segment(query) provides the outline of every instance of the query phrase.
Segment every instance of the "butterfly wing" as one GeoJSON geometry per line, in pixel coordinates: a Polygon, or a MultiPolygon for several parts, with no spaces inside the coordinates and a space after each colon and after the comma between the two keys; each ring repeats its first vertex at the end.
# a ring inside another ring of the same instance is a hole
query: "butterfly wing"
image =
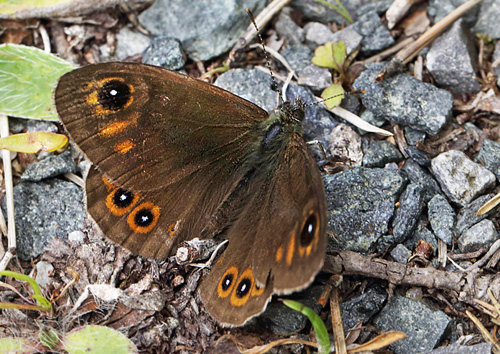
{"type": "Polygon", "coordinates": [[[230,243],[201,286],[201,296],[209,312],[218,322],[231,326],[243,325],[248,319],[261,313],[273,293],[284,294],[304,288],[310,284],[323,264],[326,241],[327,211],[325,194],[319,170],[307,146],[299,135],[295,135],[269,171],[255,171],[255,175],[263,177],[250,180],[248,188],[250,198],[238,218],[226,233],[230,243]]]}
{"type": "Polygon", "coordinates": [[[181,241],[198,236],[212,222],[214,214],[249,169],[244,163],[258,141],[258,126],[269,114],[251,103],[217,87],[162,68],[129,63],[106,63],[87,66],[62,75],[55,92],[56,108],[65,127],[74,141],[97,168],[90,171],[86,184],[88,210],[106,236],[135,253],[148,257],[166,258],[174,246],[181,241]]]}
{"type": "Polygon", "coordinates": [[[215,86],[163,68],[131,63],[104,63],[86,66],[63,75],[60,79],[55,92],[55,101],[58,114],[71,137],[87,156],[112,182],[125,188],[140,191],[154,190],[174,183],[216,162],[227,164],[239,164],[251,150],[250,146],[256,139],[257,125],[269,116],[264,110],[249,102],[215,86]]]}

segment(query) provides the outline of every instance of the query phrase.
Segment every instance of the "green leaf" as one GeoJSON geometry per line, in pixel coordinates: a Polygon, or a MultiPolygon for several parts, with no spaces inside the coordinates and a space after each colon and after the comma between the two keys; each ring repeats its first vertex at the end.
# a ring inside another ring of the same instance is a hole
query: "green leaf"
{"type": "Polygon", "coordinates": [[[324,354],[328,354],[330,351],[330,341],[327,329],[320,316],[315,313],[311,308],[307,307],[296,301],[285,299],[287,300],[283,300],[284,304],[292,309],[301,313],[308,317],[309,320],[313,326],[318,341],[319,349],[319,353],[324,354]]]}
{"type": "Polygon", "coordinates": [[[74,68],[70,64],[54,55],[45,52],[36,48],[18,45],[5,44],[0,46],[0,114],[18,117],[57,121],[58,117],[52,102],[52,93],[60,76],[74,68]]]}
{"type": "Polygon", "coordinates": [[[325,106],[329,109],[333,109],[335,107],[339,106],[341,102],[344,97],[345,92],[341,84],[333,84],[333,85],[327,88],[322,92],[321,96],[324,100],[324,102],[325,106]]]}
{"type": "Polygon", "coordinates": [[[63,147],[67,143],[68,139],[66,135],[48,132],[34,132],[30,133],[25,133],[12,135],[4,138],[0,138],[0,149],[6,149],[12,151],[27,153],[36,153],[40,151],[51,152],[55,151],[63,147]]]}
{"type": "Polygon", "coordinates": [[[320,67],[331,68],[335,70],[339,73],[343,71],[343,66],[347,55],[346,52],[346,47],[344,42],[340,41],[335,43],[329,42],[325,43],[325,45],[317,47],[315,51],[315,55],[312,60],[313,64],[314,64],[320,67]]]}
{"type": "Polygon", "coordinates": [[[29,354],[35,352],[32,344],[29,340],[21,338],[2,338],[0,341],[0,353],[17,354],[29,354]]]}
{"type": "Polygon", "coordinates": [[[325,0],[315,0],[318,2],[330,7],[350,23],[352,24],[354,22],[346,9],[339,0],[335,0],[338,6],[336,6],[332,4],[325,0]]]}
{"type": "Polygon", "coordinates": [[[72,331],[61,340],[62,345],[62,349],[66,350],[69,354],[89,354],[102,353],[125,354],[132,354],[138,352],[136,347],[129,339],[119,332],[107,327],[94,325],[88,325],[72,331]]]}

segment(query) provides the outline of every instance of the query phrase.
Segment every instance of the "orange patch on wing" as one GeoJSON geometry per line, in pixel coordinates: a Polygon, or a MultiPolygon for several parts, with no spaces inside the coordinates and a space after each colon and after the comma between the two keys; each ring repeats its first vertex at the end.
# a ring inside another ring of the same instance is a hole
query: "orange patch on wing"
{"type": "Polygon", "coordinates": [[[133,120],[124,120],[126,121],[121,121],[115,122],[107,126],[100,131],[99,134],[103,136],[108,137],[118,134],[122,132],[129,126],[135,123],[133,120]]]}
{"type": "Polygon", "coordinates": [[[174,236],[177,232],[179,228],[180,222],[180,220],[179,220],[174,224],[170,224],[167,229],[169,233],[170,236],[174,236]]]}
{"type": "Polygon", "coordinates": [[[280,263],[283,257],[283,254],[284,250],[283,246],[281,246],[277,249],[276,253],[275,258],[276,263],[280,263]]]}
{"type": "Polygon", "coordinates": [[[122,155],[125,154],[133,148],[135,144],[130,140],[125,140],[124,142],[118,143],[114,146],[114,150],[122,155]]]}
{"type": "Polygon", "coordinates": [[[219,297],[224,298],[228,296],[232,291],[236,283],[236,282],[238,275],[238,268],[235,266],[230,266],[226,271],[221,278],[217,287],[217,293],[219,297]],[[226,279],[227,276],[228,280],[231,276],[231,282],[228,287],[225,291],[222,287],[223,287],[223,283],[226,279]]]}
{"type": "Polygon", "coordinates": [[[114,199],[115,193],[120,189],[116,188],[106,196],[106,206],[109,211],[114,215],[117,216],[121,216],[125,214],[132,209],[132,207],[136,204],[138,200],[140,195],[139,194],[135,195],[133,195],[133,199],[131,203],[127,206],[123,208],[120,207],[115,204],[114,199]]]}
{"type": "Polygon", "coordinates": [[[255,283],[252,289],[251,296],[259,296],[264,292],[265,288],[266,287],[259,288],[255,283]]]}
{"type": "Polygon", "coordinates": [[[289,267],[292,263],[295,246],[295,233],[292,233],[289,242],[286,257],[286,263],[289,267]]]}
{"type": "Polygon", "coordinates": [[[86,99],[86,103],[89,105],[93,106],[98,105],[98,95],[96,91],[92,91],[87,97],[86,99]]]}
{"type": "Polygon", "coordinates": [[[252,290],[255,285],[255,281],[254,279],[252,270],[248,267],[239,277],[234,289],[233,289],[230,300],[231,305],[239,307],[245,305],[249,298],[251,294],[252,290]],[[236,293],[237,293],[238,285],[245,279],[251,280],[250,281],[249,287],[250,287],[245,295],[241,297],[238,297],[236,293]]]}
{"type": "Polygon", "coordinates": [[[156,225],[160,215],[160,207],[151,202],[143,202],[132,210],[132,211],[127,218],[127,222],[130,228],[135,232],[145,234],[150,232],[156,225]],[[153,219],[149,225],[145,226],[137,225],[135,218],[138,212],[143,210],[147,210],[151,212],[153,219]]]}
{"type": "Polygon", "coordinates": [[[116,188],[116,186],[112,184],[110,180],[106,177],[103,174],[102,179],[102,180],[106,187],[108,191],[112,190],[112,189],[116,188]]]}

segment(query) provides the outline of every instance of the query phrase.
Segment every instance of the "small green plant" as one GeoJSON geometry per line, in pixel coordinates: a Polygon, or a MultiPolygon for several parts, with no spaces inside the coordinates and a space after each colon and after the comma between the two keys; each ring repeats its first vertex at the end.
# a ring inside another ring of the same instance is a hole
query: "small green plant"
{"type": "Polygon", "coordinates": [[[347,55],[345,43],[341,41],[336,43],[328,42],[322,46],[319,46],[315,51],[312,63],[320,67],[327,68],[334,70],[333,85],[324,90],[321,95],[327,108],[331,109],[339,105],[343,98],[344,90],[342,85],[347,79],[347,72],[346,61],[347,55]]]}
{"type": "Polygon", "coordinates": [[[331,8],[340,15],[347,21],[352,24],[354,22],[346,9],[339,0],[335,0],[338,6],[336,6],[329,2],[325,0],[315,0],[318,2],[327,6],[331,8]]]}

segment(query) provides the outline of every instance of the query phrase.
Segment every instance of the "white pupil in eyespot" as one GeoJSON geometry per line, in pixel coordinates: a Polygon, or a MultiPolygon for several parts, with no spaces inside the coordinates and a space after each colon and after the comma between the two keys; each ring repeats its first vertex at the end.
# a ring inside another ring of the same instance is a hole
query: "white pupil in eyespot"
{"type": "Polygon", "coordinates": [[[141,216],[141,221],[143,222],[147,222],[149,219],[149,217],[147,216],[141,216]]]}
{"type": "Polygon", "coordinates": [[[307,231],[308,233],[312,233],[313,231],[313,225],[310,223],[308,226],[307,231]]]}
{"type": "Polygon", "coordinates": [[[125,201],[127,199],[127,195],[123,194],[121,194],[119,198],[120,198],[120,201],[125,201]]]}
{"type": "Polygon", "coordinates": [[[243,283],[240,290],[243,294],[246,290],[247,285],[244,283],[243,283]]]}
{"type": "Polygon", "coordinates": [[[118,92],[114,89],[113,89],[108,93],[112,96],[116,96],[118,92]]]}

